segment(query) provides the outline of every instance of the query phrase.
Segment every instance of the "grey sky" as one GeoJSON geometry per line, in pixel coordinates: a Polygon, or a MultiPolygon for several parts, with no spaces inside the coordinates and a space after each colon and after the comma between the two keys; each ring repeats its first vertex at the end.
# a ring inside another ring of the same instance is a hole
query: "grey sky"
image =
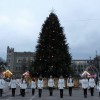
{"type": "Polygon", "coordinates": [[[37,45],[37,41],[39,34],[40,30],[41,32],[41,27],[44,22],[49,15],[52,9],[55,9],[55,13],[56,13],[60,21],[62,27],[63,25],[64,29],[64,33],[66,34],[67,42],[69,43],[70,51],[72,55],[73,59],[89,59],[90,55],[93,59],[94,58],[96,54],[96,49],[98,53],[99,56],[100,52],[100,48],[99,44],[100,36],[100,0],[0,0],[0,57],[6,59],[6,54],[7,46],[9,46],[16,49],[14,50],[17,51],[22,51],[20,52],[27,51],[31,51],[31,52],[35,51],[35,46],[37,45]]]}

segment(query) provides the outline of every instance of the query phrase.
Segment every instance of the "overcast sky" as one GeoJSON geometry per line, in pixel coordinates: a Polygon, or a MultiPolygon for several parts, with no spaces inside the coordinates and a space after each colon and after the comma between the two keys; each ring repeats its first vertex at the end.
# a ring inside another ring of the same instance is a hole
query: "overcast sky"
{"type": "Polygon", "coordinates": [[[35,47],[37,44],[37,40],[39,36],[39,32],[41,31],[41,27],[44,22],[49,15],[53,8],[54,10],[54,11],[57,15],[60,21],[62,27],[64,27],[64,35],[65,33],[67,39],[67,43],[69,43],[70,51],[70,52],[72,55],[73,59],[89,59],[89,57],[94,58],[96,54],[96,50],[97,52],[97,54],[100,55],[100,0],[0,0],[0,57],[3,57],[1,58],[6,59],[6,54],[7,46],[9,46],[15,49],[16,52],[22,51],[20,52],[27,51],[33,52],[35,51],[35,47]]]}

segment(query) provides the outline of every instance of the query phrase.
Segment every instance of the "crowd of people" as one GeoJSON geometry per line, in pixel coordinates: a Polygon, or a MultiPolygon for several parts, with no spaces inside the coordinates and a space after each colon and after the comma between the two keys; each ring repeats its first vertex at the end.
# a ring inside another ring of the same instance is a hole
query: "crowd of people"
{"type": "MultiPolygon", "coordinates": [[[[8,87],[10,87],[12,91],[12,96],[15,96],[15,92],[18,85],[20,88],[20,94],[23,98],[24,97],[26,92],[25,92],[27,88],[27,82],[25,78],[26,77],[22,77],[19,82],[16,80],[14,76],[13,76],[10,81],[8,87]]],[[[74,81],[72,77],[70,75],[67,79],[65,83],[65,80],[62,75],[59,77],[58,84],[58,88],[60,91],[60,98],[63,98],[63,91],[65,88],[65,84],[67,81],[68,92],[69,90],[69,96],[72,96],[72,90],[74,86],[74,81]]],[[[91,96],[94,96],[94,89],[96,85],[95,83],[95,79],[92,77],[88,79],[86,76],[81,80],[81,81],[84,97],[85,98],[87,98],[87,90],[90,89],[91,96]]],[[[34,78],[32,79],[30,84],[32,96],[33,95],[35,94],[35,90],[37,87],[38,91],[38,96],[41,97],[42,95],[42,91],[44,87],[44,82],[42,76],[40,76],[37,81],[36,83],[36,80],[34,78]]],[[[53,94],[53,90],[55,86],[55,84],[54,80],[52,76],[50,76],[49,80],[48,78],[48,83],[49,95],[52,96],[53,94]]],[[[0,97],[2,96],[4,87],[5,87],[5,81],[1,76],[0,79],[0,97]]],[[[99,98],[100,96],[100,79],[97,84],[97,89],[99,89],[99,98]]]]}

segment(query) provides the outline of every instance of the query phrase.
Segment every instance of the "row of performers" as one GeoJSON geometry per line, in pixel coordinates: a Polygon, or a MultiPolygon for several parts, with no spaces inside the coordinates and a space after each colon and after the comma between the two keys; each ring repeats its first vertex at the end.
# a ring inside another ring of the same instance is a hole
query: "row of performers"
{"type": "MultiPolygon", "coordinates": [[[[17,85],[20,86],[20,95],[24,97],[25,95],[25,91],[27,88],[27,83],[24,77],[19,81],[21,82],[17,82],[15,78],[13,76],[9,84],[9,88],[10,86],[12,90],[12,96],[15,96],[15,92],[17,85]]],[[[82,86],[85,99],[87,96],[87,90],[90,86],[91,96],[95,95],[94,94],[95,81],[93,77],[92,77],[88,80],[85,76],[81,81],[82,86]]],[[[42,90],[44,86],[44,83],[42,78],[41,75],[38,79],[37,83],[36,85],[36,81],[33,79],[31,82],[32,95],[34,95],[36,87],[37,85],[38,91],[38,95],[40,98],[42,94],[42,90]]],[[[65,87],[65,82],[63,76],[60,76],[60,77],[58,81],[58,87],[60,91],[60,97],[63,98],[63,90],[65,87]]],[[[54,79],[52,77],[51,75],[48,81],[48,84],[50,96],[54,95],[53,94],[53,89],[55,85],[54,83],[54,79]]],[[[67,80],[67,85],[69,88],[69,95],[72,96],[72,88],[74,85],[73,78],[70,76],[67,80]]],[[[2,96],[2,92],[4,87],[5,82],[4,81],[1,77],[0,79],[0,96],[2,96]]],[[[98,89],[100,90],[100,80],[98,83],[98,89]]],[[[100,91],[99,93],[100,96],[100,91]]]]}
{"type": "MultiPolygon", "coordinates": [[[[17,85],[20,87],[20,95],[24,97],[25,95],[25,91],[27,88],[27,83],[25,77],[22,77],[19,82],[13,77],[12,78],[10,81],[8,86],[12,89],[12,96],[15,96],[15,93],[17,85]]],[[[41,76],[38,78],[37,85],[35,79],[33,78],[31,82],[32,95],[36,94],[35,93],[35,89],[38,88],[38,94],[40,98],[42,94],[42,90],[44,86],[44,84],[42,76],[41,76]]],[[[60,76],[59,80],[58,81],[58,87],[60,90],[60,97],[63,98],[63,90],[65,87],[65,82],[63,76],[60,76]]],[[[48,81],[48,84],[50,96],[54,95],[53,94],[53,89],[55,85],[54,83],[54,79],[52,77],[51,75],[48,81]]],[[[74,85],[73,78],[70,76],[67,80],[67,86],[69,86],[69,94],[71,97],[72,93],[72,88],[74,85]]],[[[4,82],[3,78],[0,77],[0,96],[2,96],[3,89],[5,85],[5,80],[4,82]]]]}

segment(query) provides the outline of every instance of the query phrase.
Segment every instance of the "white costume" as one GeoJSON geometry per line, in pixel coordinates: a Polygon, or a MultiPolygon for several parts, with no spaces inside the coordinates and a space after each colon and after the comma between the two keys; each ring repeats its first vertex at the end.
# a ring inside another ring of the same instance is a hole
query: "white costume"
{"type": "Polygon", "coordinates": [[[73,79],[72,80],[71,75],[67,80],[67,84],[69,92],[69,95],[72,96],[72,87],[74,86],[73,79]]]}
{"type": "Polygon", "coordinates": [[[15,91],[17,86],[17,82],[16,79],[12,78],[9,84],[10,88],[11,86],[12,92],[12,96],[15,96],[15,91]]]}
{"type": "Polygon", "coordinates": [[[36,82],[35,81],[31,81],[31,88],[35,89],[36,87],[36,82]]]}
{"type": "Polygon", "coordinates": [[[10,87],[12,88],[16,88],[17,84],[17,81],[15,79],[11,79],[10,83],[9,84],[10,87]]]}
{"type": "Polygon", "coordinates": [[[83,90],[84,96],[84,98],[87,98],[87,91],[89,84],[88,80],[85,76],[85,78],[81,80],[83,90]]]}
{"type": "Polygon", "coordinates": [[[25,94],[25,91],[27,87],[27,84],[25,79],[22,79],[21,84],[20,82],[21,94],[24,98],[25,94]]]}
{"type": "Polygon", "coordinates": [[[60,89],[64,89],[65,85],[64,79],[59,79],[58,82],[58,88],[60,89]]]}
{"type": "Polygon", "coordinates": [[[0,97],[2,97],[4,86],[5,88],[5,82],[0,76],[0,97]]]}
{"type": "Polygon", "coordinates": [[[51,79],[51,77],[48,81],[48,87],[54,87],[54,79],[51,79]]]}
{"type": "Polygon", "coordinates": [[[38,79],[37,85],[38,87],[38,89],[43,89],[43,80],[38,79]]]}
{"type": "Polygon", "coordinates": [[[39,92],[39,97],[41,97],[42,93],[43,85],[43,81],[41,75],[39,79],[38,78],[37,84],[39,92]]]}
{"type": "Polygon", "coordinates": [[[100,93],[100,79],[97,84],[97,88],[99,91],[100,93]]]}
{"type": "Polygon", "coordinates": [[[60,91],[60,98],[63,98],[63,90],[65,86],[65,82],[62,75],[61,77],[60,75],[60,79],[58,81],[58,87],[60,91]]]}
{"type": "Polygon", "coordinates": [[[89,84],[88,79],[82,79],[81,84],[82,82],[82,88],[84,89],[88,88],[89,84]]]}
{"type": "Polygon", "coordinates": [[[0,81],[0,89],[3,89],[5,87],[5,83],[4,79],[1,78],[0,81]]]}
{"type": "Polygon", "coordinates": [[[67,86],[69,87],[73,87],[74,86],[73,79],[72,78],[68,78],[67,81],[67,86]]]}
{"type": "Polygon", "coordinates": [[[90,87],[94,88],[95,86],[95,80],[92,78],[90,78],[89,81],[89,87],[90,87]]]}
{"type": "Polygon", "coordinates": [[[97,88],[99,91],[99,99],[100,97],[100,79],[97,84],[97,88]]]}
{"type": "Polygon", "coordinates": [[[24,79],[20,84],[21,89],[26,89],[27,87],[26,81],[24,79]]]}

